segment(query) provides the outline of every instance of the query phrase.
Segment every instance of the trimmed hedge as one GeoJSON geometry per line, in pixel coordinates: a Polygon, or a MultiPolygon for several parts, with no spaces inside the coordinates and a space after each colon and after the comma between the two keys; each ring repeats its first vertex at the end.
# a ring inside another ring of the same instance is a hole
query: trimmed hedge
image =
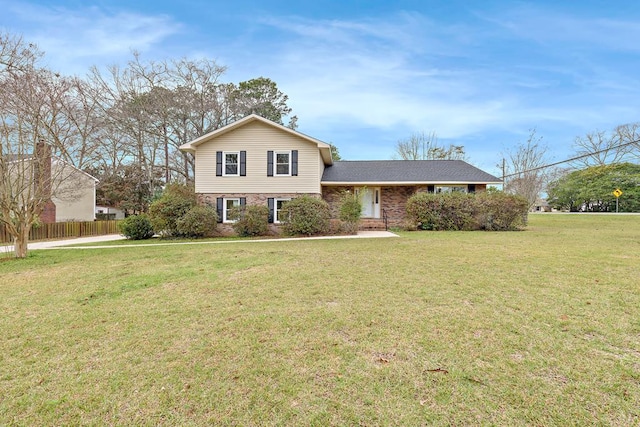
{"type": "Polygon", "coordinates": [[[528,211],[528,202],[521,197],[507,194],[501,191],[489,191],[469,194],[463,193],[453,193],[441,194],[417,193],[408,200],[406,209],[409,225],[425,230],[486,230],[493,231],[516,230],[525,225],[528,211]]]}

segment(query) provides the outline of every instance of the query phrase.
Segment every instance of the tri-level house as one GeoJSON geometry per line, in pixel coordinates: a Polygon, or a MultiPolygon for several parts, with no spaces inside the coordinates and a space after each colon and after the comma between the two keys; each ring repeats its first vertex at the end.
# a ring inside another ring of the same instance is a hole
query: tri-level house
{"type": "Polygon", "coordinates": [[[303,194],[325,199],[329,204],[334,217],[338,216],[340,196],[344,190],[361,192],[363,205],[363,224],[368,227],[381,227],[387,225],[403,225],[406,202],[415,192],[450,192],[454,191],[473,192],[485,190],[487,185],[502,183],[499,179],[463,161],[455,160],[434,160],[412,161],[393,160],[375,161],[333,161],[331,154],[331,146],[326,143],[256,115],[251,115],[180,146],[181,150],[193,153],[195,157],[195,190],[201,201],[217,207],[219,219],[222,223],[231,223],[228,214],[233,206],[261,204],[269,207],[269,221],[277,225],[280,221],[279,213],[283,203],[303,194]]]}

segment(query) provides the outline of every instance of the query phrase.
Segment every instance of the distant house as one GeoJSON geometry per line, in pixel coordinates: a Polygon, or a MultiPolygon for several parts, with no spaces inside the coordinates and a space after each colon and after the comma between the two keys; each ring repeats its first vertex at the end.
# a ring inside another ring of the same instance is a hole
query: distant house
{"type": "Polygon", "coordinates": [[[255,115],[250,115],[236,122],[202,136],[180,147],[181,150],[193,153],[195,157],[195,190],[201,200],[217,207],[219,219],[222,223],[231,223],[228,214],[233,206],[259,204],[269,206],[269,222],[279,224],[279,212],[283,203],[302,194],[322,198],[328,202],[334,217],[338,217],[339,199],[343,189],[362,193],[363,209],[362,216],[372,226],[385,220],[390,225],[400,225],[404,222],[406,201],[417,192],[443,193],[456,191],[473,192],[485,190],[488,184],[500,184],[501,180],[463,161],[457,160],[387,161],[333,161],[329,144],[255,115]]]}
{"type": "MultiPolygon", "coordinates": [[[[44,187],[46,201],[44,210],[40,216],[40,221],[44,223],[79,221],[93,221],[95,217],[96,187],[98,180],[92,176],[58,158],[52,156],[50,146],[40,141],[36,146],[36,150],[34,154],[27,156],[19,156],[7,163],[16,165],[16,167],[9,167],[9,173],[19,177],[27,174],[36,174],[46,183],[44,187]],[[41,172],[37,172],[38,168],[42,168],[41,172]]],[[[27,175],[25,179],[14,178],[7,180],[11,185],[23,187],[23,191],[28,191],[26,185],[34,185],[35,176],[33,180],[27,175]]]]}
{"type": "Polygon", "coordinates": [[[95,211],[96,219],[103,220],[110,220],[125,219],[125,212],[121,209],[113,207],[105,206],[96,206],[95,211]]]}
{"type": "Polygon", "coordinates": [[[95,220],[96,187],[98,180],[92,176],[68,164],[61,165],[62,160],[56,159],[52,159],[52,171],[59,167],[65,167],[65,172],[57,176],[61,179],[57,186],[57,190],[52,196],[52,201],[55,206],[55,222],[86,221],[91,221],[95,220]]]}
{"type": "Polygon", "coordinates": [[[535,202],[533,206],[531,207],[530,212],[552,212],[552,208],[545,199],[538,198],[535,202]]]}

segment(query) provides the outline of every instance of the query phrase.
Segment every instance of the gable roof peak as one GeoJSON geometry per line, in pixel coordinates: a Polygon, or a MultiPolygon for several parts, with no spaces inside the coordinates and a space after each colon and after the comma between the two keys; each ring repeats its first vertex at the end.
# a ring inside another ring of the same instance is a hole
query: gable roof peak
{"type": "Polygon", "coordinates": [[[332,164],[332,160],[330,152],[331,145],[327,143],[275,122],[253,113],[238,120],[228,124],[220,128],[216,129],[189,142],[180,146],[179,150],[195,153],[197,147],[204,143],[212,140],[220,136],[253,122],[257,121],[274,128],[290,134],[316,145],[321,152],[324,162],[328,165],[332,164]]]}

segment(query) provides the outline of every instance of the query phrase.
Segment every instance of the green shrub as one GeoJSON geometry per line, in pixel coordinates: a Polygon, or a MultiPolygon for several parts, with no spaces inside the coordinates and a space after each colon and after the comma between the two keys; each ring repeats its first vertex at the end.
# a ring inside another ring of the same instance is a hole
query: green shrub
{"type": "Polygon", "coordinates": [[[324,200],[312,197],[307,195],[303,195],[284,203],[280,213],[281,222],[285,233],[289,235],[304,235],[327,234],[330,229],[330,210],[328,205],[324,200]]]}
{"type": "Polygon", "coordinates": [[[269,234],[269,227],[268,223],[269,219],[269,208],[264,205],[247,205],[235,207],[231,212],[229,217],[236,220],[232,225],[235,232],[240,236],[244,237],[257,236],[261,236],[269,234]]]}
{"type": "Polygon", "coordinates": [[[476,195],[477,208],[476,219],[479,228],[490,231],[502,231],[515,230],[525,226],[527,222],[528,208],[529,204],[527,200],[520,196],[507,194],[499,191],[487,191],[476,195]]]}
{"type": "Polygon", "coordinates": [[[153,227],[149,218],[146,214],[129,216],[119,223],[120,232],[127,238],[133,240],[142,240],[151,238],[154,234],[153,227]]]}
{"type": "Polygon", "coordinates": [[[193,188],[180,184],[168,184],[161,197],[150,205],[149,214],[154,230],[164,236],[173,236],[180,235],[177,228],[177,221],[193,207],[197,205],[197,198],[193,188]]]}
{"type": "Polygon", "coordinates": [[[470,230],[474,229],[474,201],[473,194],[457,193],[436,194],[418,193],[410,198],[407,203],[407,218],[410,223],[423,230],[470,230]]]}
{"type": "Polygon", "coordinates": [[[419,193],[410,198],[406,206],[408,226],[426,230],[487,230],[491,231],[508,230],[515,230],[526,224],[527,210],[527,201],[521,197],[506,194],[500,191],[487,191],[478,193],[469,194],[461,193],[435,194],[419,193]]]}
{"type": "Polygon", "coordinates": [[[418,193],[409,198],[406,207],[407,216],[406,220],[411,224],[413,224],[419,229],[427,230],[434,229],[434,224],[438,222],[440,207],[440,198],[434,194],[422,193],[418,193]]]}
{"type": "Polygon", "coordinates": [[[210,236],[214,234],[216,229],[218,218],[216,211],[213,207],[205,205],[193,206],[189,211],[176,221],[176,230],[178,235],[186,237],[192,237],[196,238],[201,237],[210,236]]]}
{"type": "Polygon", "coordinates": [[[339,219],[344,222],[343,227],[347,233],[353,234],[357,233],[358,227],[362,212],[362,207],[361,198],[356,194],[345,190],[341,197],[339,212],[339,219]]]}

